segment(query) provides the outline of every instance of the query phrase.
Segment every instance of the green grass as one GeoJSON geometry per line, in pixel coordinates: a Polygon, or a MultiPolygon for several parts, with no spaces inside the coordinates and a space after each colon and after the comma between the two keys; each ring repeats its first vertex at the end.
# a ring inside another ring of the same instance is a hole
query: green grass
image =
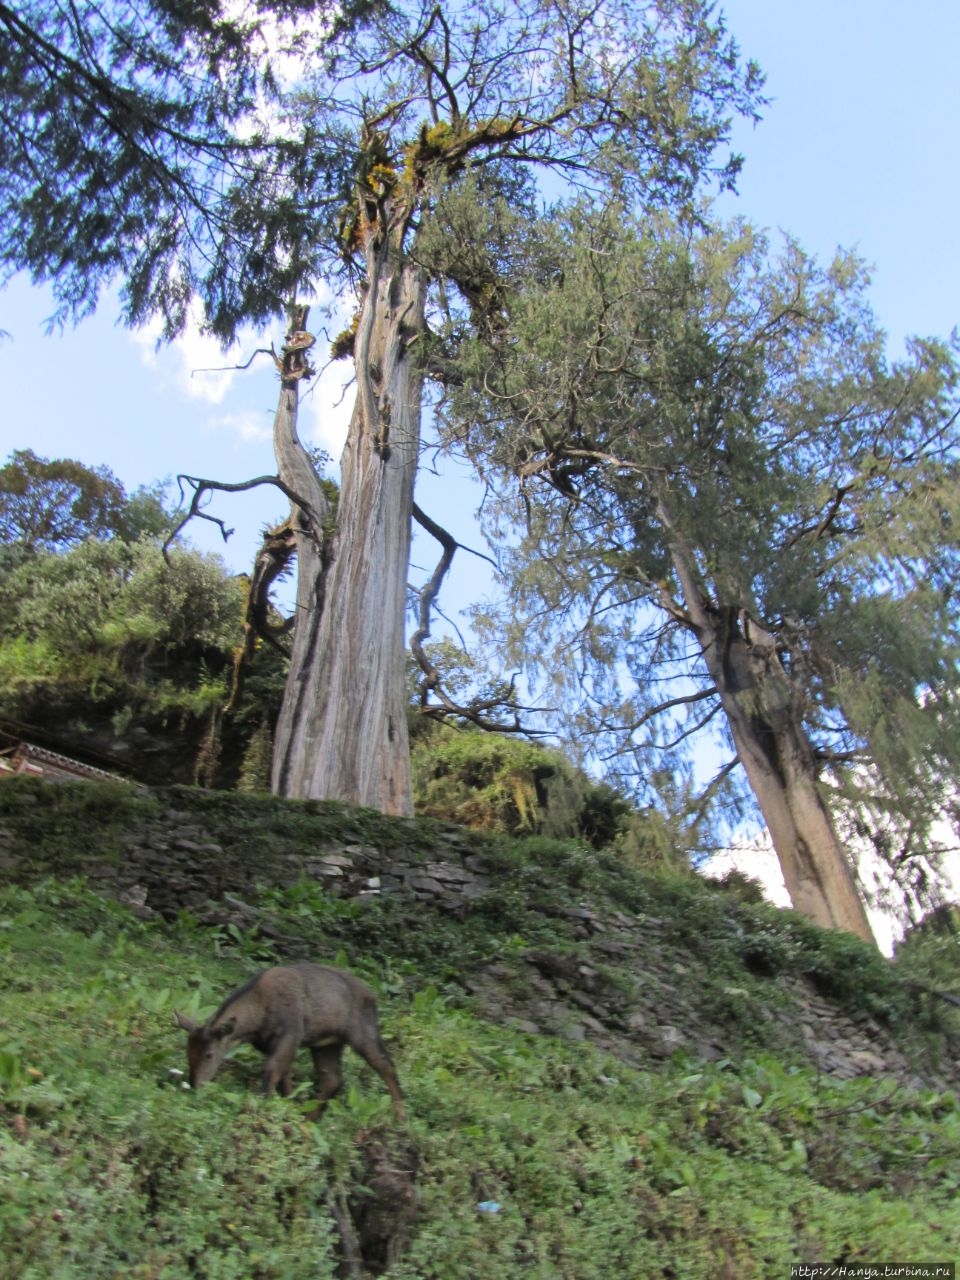
{"type": "MultiPolygon", "coordinates": [[[[249,899],[251,881],[273,886],[289,877],[291,863],[327,846],[358,845],[372,851],[372,866],[387,869],[393,861],[428,862],[469,851],[480,855],[490,871],[493,894],[476,900],[460,920],[428,903],[385,899],[361,904],[329,898],[314,882],[263,891],[262,906],[312,954],[316,946],[341,946],[353,962],[408,966],[421,978],[443,984],[520,942],[538,950],[576,950],[577,939],[566,909],[582,902],[599,912],[628,914],[640,943],[650,943],[644,921],[657,920],[656,948],[690,970],[684,994],[692,1004],[722,1005],[727,987],[745,991],[760,1004],[776,998],[774,979],[783,974],[808,980],[825,996],[857,1015],[868,1014],[913,1044],[928,1030],[918,1023],[915,999],[895,969],[872,948],[843,932],[819,930],[802,918],[712,887],[695,875],[633,868],[610,852],[599,853],[579,842],[532,837],[521,840],[493,838],[426,819],[402,820],[332,802],[291,802],[267,795],[249,796],[184,787],[151,789],[86,782],[54,784],[18,777],[0,787],[0,864],[19,883],[84,874],[103,866],[120,865],[149,831],[160,839],[183,823],[224,852],[217,856],[217,876],[249,899]]],[[[225,942],[240,950],[240,938],[213,937],[202,929],[201,952],[225,942]]],[[[247,941],[245,959],[269,958],[254,932],[247,941]]],[[[741,1010],[744,1027],[760,1025],[755,1004],[741,1010]]]]}
{"type": "MultiPolygon", "coordinates": [[[[479,1020],[421,974],[405,954],[383,951],[362,969],[380,990],[382,1018],[408,1099],[409,1142],[418,1152],[419,1217],[413,1241],[387,1273],[394,1280],[608,1280],[612,1277],[783,1277],[796,1261],[952,1260],[960,1255],[960,1110],[953,1096],[911,1092],[868,1080],[835,1084],[767,1055],[697,1067],[680,1059],[639,1072],[585,1045],[526,1035],[479,1020]]],[[[349,1087],[318,1124],[307,1117],[308,1091],[288,1101],[255,1096],[258,1054],[242,1049],[211,1086],[193,1094],[170,1071],[182,1067],[182,1036],[173,1025],[173,1009],[204,1013],[258,964],[246,939],[180,924],[142,923],[79,885],[49,882],[0,893],[0,1227],[6,1268],[22,1280],[133,1280],[331,1278],[336,1274],[338,1237],[332,1208],[357,1195],[364,1144],[378,1132],[397,1142],[383,1085],[355,1056],[347,1055],[349,1087]]],[[[294,895],[287,908],[310,915],[310,900],[294,895]]]]}

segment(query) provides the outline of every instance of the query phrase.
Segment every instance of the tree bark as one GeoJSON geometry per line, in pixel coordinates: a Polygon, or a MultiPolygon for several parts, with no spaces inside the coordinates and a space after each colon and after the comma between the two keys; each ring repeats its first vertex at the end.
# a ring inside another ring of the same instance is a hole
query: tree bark
{"type": "Polygon", "coordinates": [[[756,624],[743,617],[707,631],[704,658],[717,687],[737,751],[767,828],[795,909],[819,925],[844,929],[870,941],[874,940],[848,855],[836,832],[832,817],[820,792],[813,748],[792,702],[788,678],[765,638],[758,640],[756,624]]]}
{"type": "MultiPolygon", "coordinates": [[[[390,243],[371,234],[367,246],[367,281],[355,341],[357,398],[342,460],[341,488],[335,530],[320,534],[298,512],[298,586],[292,662],[276,733],[273,790],[286,797],[338,799],[401,815],[413,813],[406,717],[405,617],[412,506],[419,450],[422,379],[410,347],[424,326],[425,281],[419,269],[403,262],[390,243]]],[[[276,448],[282,476],[299,494],[304,462],[312,473],[312,464],[296,437],[296,401],[284,385],[277,417],[276,448]]]]}
{"type": "MultiPolygon", "coordinates": [[[[696,634],[707,670],[717,689],[736,749],[770,836],[794,908],[818,925],[846,930],[868,941],[875,942],[848,855],[838,836],[829,809],[820,792],[815,755],[804,726],[790,679],[779,658],[774,637],[742,609],[711,606],[702,592],[694,559],[688,549],[674,540],[672,558],[687,610],[687,624],[696,634]]],[[[665,527],[672,532],[672,524],[663,500],[658,510],[665,527]]]]}

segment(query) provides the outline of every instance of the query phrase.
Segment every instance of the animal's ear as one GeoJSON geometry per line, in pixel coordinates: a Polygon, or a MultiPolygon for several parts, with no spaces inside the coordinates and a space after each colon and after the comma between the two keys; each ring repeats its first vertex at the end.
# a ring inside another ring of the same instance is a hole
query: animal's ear
{"type": "Polygon", "coordinates": [[[190,1033],[194,1032],[197,1028],[197,1024],[193,1020],[177,1011],[174,1011],[174,1019],[177,1025],[182,1029],[190,1033]]]}
{"type": "Polygon", "coordinates": [[[231,1036],[236,1026],[236,1018],[230,1018],[219,1024],[210,1032],[211,1038],[219,1040],[231,1036]]]}

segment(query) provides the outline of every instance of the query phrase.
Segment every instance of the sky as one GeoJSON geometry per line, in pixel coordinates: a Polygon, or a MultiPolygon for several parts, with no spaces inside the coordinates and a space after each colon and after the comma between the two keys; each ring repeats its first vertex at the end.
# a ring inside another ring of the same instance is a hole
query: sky
{"type": "MultiPolygon", "coordinates": [[[[722,7],[743,53],[764,68],[771,102],[760,125],[737,127],[736,145],[746,158],[737,196],[721,206],[766,228],[787,230],[814,254],[827,259],[838,245],[855,248],[875,267],[872,300],[896,355],[908,333],[945,335],[960,322],[960,261],[956,251],[960,194],[960,81],[954,64],[960,44],[960,7],[940,0],[916,0],[908,6],[884,0],[728,0],[722,7]]],[[[105,298],[98,314],[63,334],[45,335],[43,322],[53,309],[49,294],[20,277],[0,295],[0,328],[11,335],[0,344],[0,459],[17,448],[109,466],[129,490],[181,473],[235,482],[274,472],[269,435],[278,384],[269,360],[261,357],[246,372],[206,373],[199,370],[246,361],[257,340],[224,358],[215,345],[195,335],[161,350],[151,332],[131,333],[116,325],[116,299],[105,298]]],[[[225,546],[213,525],[195,523],[189,536],[197,545],[221,551],[234,571],[248,570],[264,524],[285,514],[280,494],[266,490],[243,496],[220,495],[211,509],[237,531],[225,546]]],[[[339,456],[352,395],[342,387],[346,366],[336,364],[307,396],[300,411],[302,438],[339,456]]],[[[456,480],[425,475],[418,490],[418,502],[465,543],[481,546],[471,518],[479,493],[456,480]]],[[[460,576],[441,601],[455,616],[487,581],[480,562],[461,559],[460,576]]],[[[429,577],[435,552],[415,544],[413,582],[429,577]]]]}

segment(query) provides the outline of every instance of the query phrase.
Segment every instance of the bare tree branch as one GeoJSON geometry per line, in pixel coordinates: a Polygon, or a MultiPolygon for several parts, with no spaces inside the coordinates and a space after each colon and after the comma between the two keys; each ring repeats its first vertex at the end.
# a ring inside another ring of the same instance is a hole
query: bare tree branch
{"type": "Polygon", "coordinates": [[[496,566],[490,557],[462,546],[451,534],[425,514],[415,503],[412,514],[419,525],[442,545],[441,558],[427,583],[417,592],[419,599],[418,627],[410,638],[410,648],[424,676],[419,686],[421,714],[440,720],[456,717],[466,720],[489,732],[514,733],[529,736],[550,736],[548,731],[534,729],[521,723],[520,713],[536,711],[543,709],[519,706],[514,697],[515,674],[511,677],[506,691],[488,699],[474,699],[468,704],[460,704],[444,690],[439,672],[425,651],[424,644],[430,634],[431,612],[442,584],[448,572],[457,549],[466,550],[496,566]],[[500,708],[513,712],[513,722],[491,719],[488,713],[500,708]],[[431,693],[438,699],[438,703],[429,703],[431,693]]]}
{"type": "Polygon", "coordinates": [[[292,631],[294,616],[274,625],[270,620],[270,591],[274,582],[286,573],[296,553],[296,540],[291,521],[287,519],[275,526],[264,530],[262,545],[255,558],[253,570],[249,580],[243,628],[243,644],[235,651],[229,700],[225,709],[228,713],[235,709],[242,694],[247,670],[254,658],[257,637],[268,643],[286,658],[290,659],[290,649],[279,639],[292,631]]]}
{"type": "Polygon", "coordinates": [[[696,799],[689,811],[698,821],[709,806],[713,798],[724,782],[740,764],[739,755],[735,755],[732,759],[725,763],[696,799]]]}
{"type": "Polygon", "coordinates": [[[192,490],[193,495],[186,513],[167,537],[162,548],[165,560],[169,563],[169,548],[192,518],[200,518],[216,524],[225,543],[235,530],[227,528],[224,521],[205,512],[201,506],[205,497],[214,492],[241,492],[265,485],[276,487],[294,504],[300,508],[314,527],[318,529],[322,526],[321,516],[311,508],[310,504],[281,480],[279,476],[262,476],[247,481],[231,483],[212,480],[180,474],[177,478],[182,503],[185,498],[187,489],[192,490]]]}

